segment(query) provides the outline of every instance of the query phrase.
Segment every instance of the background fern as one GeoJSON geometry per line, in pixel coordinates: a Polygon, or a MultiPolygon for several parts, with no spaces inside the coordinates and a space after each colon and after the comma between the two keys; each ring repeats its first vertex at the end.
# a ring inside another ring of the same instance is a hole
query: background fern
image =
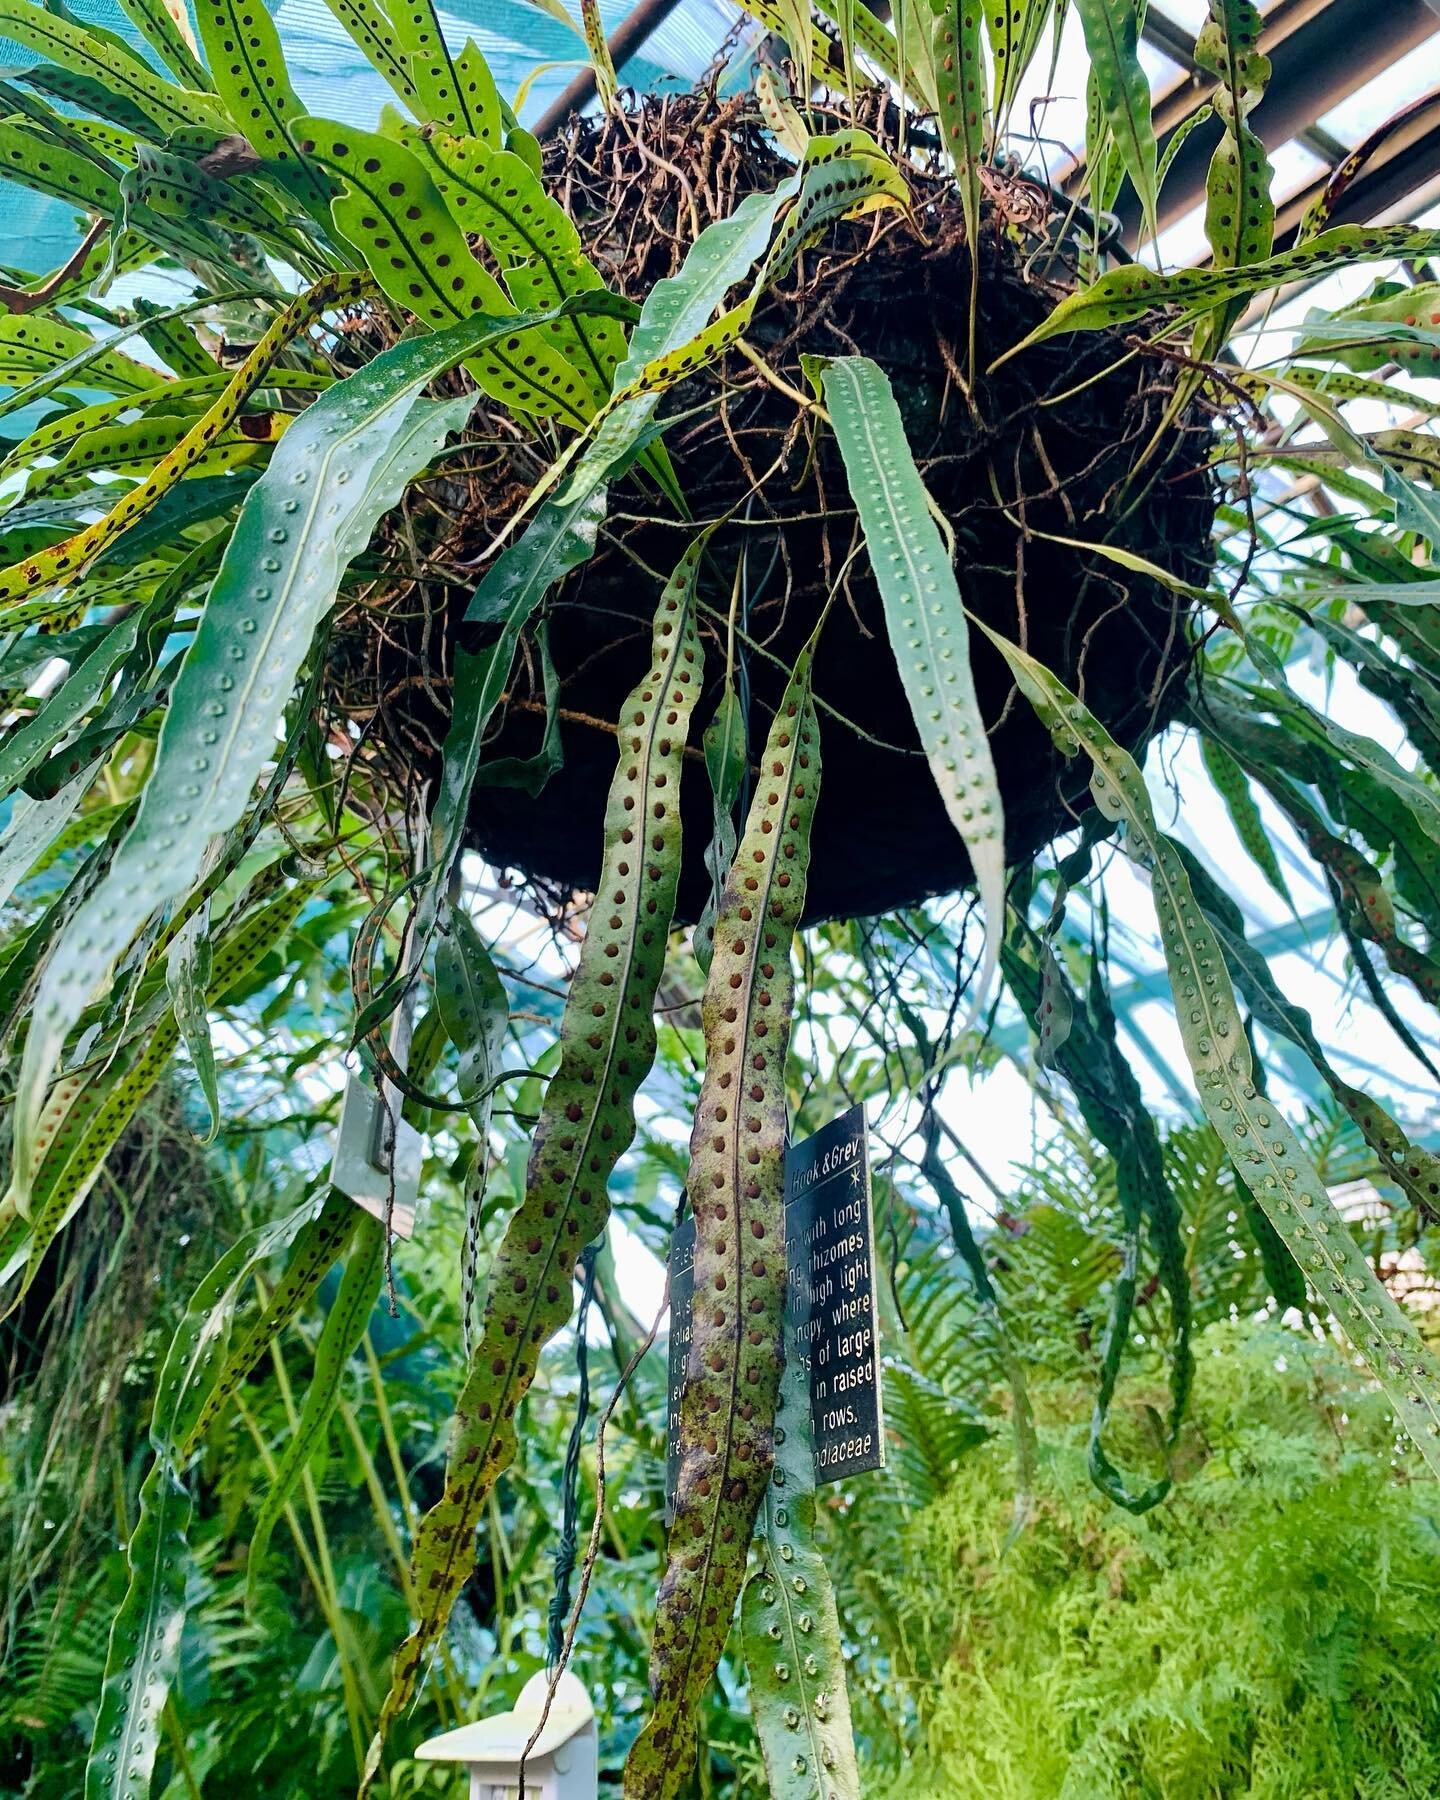
{"type": "MultiPolygon", "coordinates": [[[[888,1471],[822,1492],[820,1509],[849,1658],[852,1703],[871,1792],[1029,1800],[1417,1794],[1440,1789],[1440,1654],[1432,1646],[1440,1519],[1430,1486],[1410,1481],[1381,1403],[1299,1312],[1278,1316],[1230,1169],[1207,1126],[1178,1124],[1165,1139],[1166,1167],[1181,1205],[1200,1338],[1197,1396],[1169,1502],[1139,1521],[1115,1511],[1090,1486],[1084,1456],[1101,1336],[1121,1255],[1111,1162],[1082,1132],[1059,1131],[978,1233],[1030,1384],[1041,1446],[1033,1522],[1008,1549],[1016,1481],[1010,1395],[997,1345],[925,1192],[893,1174],[876,1193],[892,1460],[888,1471]]],[[[297,1494],[297,1524],[311,1562],[281,1527],[252,1611],[243,1605],[250,1520],[290,1426],[275,1364],[253,1371],[198,1492],[195,1591],[154,1790],[170,1800],[262,1788],[278,1800],[327,1800],[354,1792],[350,1712],[372,1719],[405,1607],[388,1541],[439,1491],[444,1420],[452,1403],[464,1165],[441,1137],[428,1177],[435,1203],[427,1233],[396,1257],[400,1316],[376,1315],[371,1336],[404,1489],[390,1460],[369,1363],[358,1359],[337,1419],[311,1472],[333,1587],[315,1583],[315,1516],[297,1494]],[[359,1445],[373,1446],[384,1524],[359,1445]]],[[[68,1800],[79,1790],[111,1616],[125,1581],[119,1550],[135,1505],[156,1365],[188,1279],[253,1219],[279,1209],[243,1136],[223,1137],[221,1166],[192,1150],[175,1100],[159,1098],[141,1116],[117,1163],[125,1178],[68,1243],[45,1303],[8,1326],[0,1565],[8,1597],[7,1688],[0,1706],[0,1793],[68,1800]],[[189,1271],[157,1285],[152,1272],[167,1254],[189,1271]],[[71,1354],[35,1362],[53,1332],[71,1354]]],[[[449,1667],[404,1725],[401,1751],[437,1729],[506,1704],[541,1661],[563,1447],[573,1415],[574,1357],[562,1340],[542,1364],[517,1462],[484,1523],[479,1562],[447,1642],[449,1667]]],[[[641,1715],[649,1608],[662,1548],[664,1361],[644,1361],[607,1437],[609,1500],[601,1557],[575,1655],[600,1704],[603,1767],[617,1772],[641,1715]]],[[[1159,1463],[1170,1321],[1153,1269],[1143,1268],[1136,1327],[1110,1430],[1128,1468],[1159,1463]]],[[[747,1800],[765,1793],[740,1668],[727,1659],[706,1701],[708,1791],[747,1800]]],[[[680,1173],[674,1144],[645,1134],[628,1215],[641,1236],[663,1245],[680,1173]]],[[[1309,1141],[1333,1186],[1364,1173],[1368,1154],[1347,1121],[1315,1117],[1309,1141]]],[[[645,1330],[601,1277],[613,1346],[591,1356],[601,1396],[645,1330]]],[[[282,1347],[291,1394],[302,1394],[333,1279],[282,1347]]],[[[518,1153],[496,1159],[487,1247],[523,1172],[523,1118],[500,1127],[518,1153]]],[[[683,1088],[694,1080],[685,1030],[662,1030],[660,1078],[683,1088]]],[[[392,1793],[445,1795],[447,1778],[401,1754],[392,1793]]],[[[594,1462],[582,1462],[581,1518],[594,1506],[594,1462]]],[[[808,1098],[821,1113],[837,1101],[826,1086],[808,1098]]]]}
{"type": "MultiPolygon", "coordinates": [[[[1433,1631],[1433,1598],[1440,1575],[1440,1508],[1424,1479],[1413,1482],[1391,1464],[1394,1432],[1386,1409],[1334,1348],[1276,1323],[1212,1323],[1199,1340],[1195,1402],[1170,1503],[1138,1519],[1104,1504],[1086,1475],[1089,1390],[1056,1379],[1033,1392],[1046,1453],[1033,1526],[1006,1551],[1011,1479],[1005,1442],[996,1437],[966,1460],[943,1498],[911,1519],[898,1558],[911,1575],[895,1591],[902,1606],[890,1650],[910,1663],[918,1756],[893,1791],[909,1800],[986,1795],[1004,1800],[1199,1800],[1205,1795],[1398,1797],[1440,1790],[1440,1650],[1433,1631]],[[950,1580],[918,1579],[924,1570],[953,1572],[950,1580]]],[[[1158,1380],[1137,1396],[1163,1411],[1165,1392],[1158,1380]]],[[[1129,1413],[1131,1435],[1144,1436],[1143,1413],[1129,1413]]]]}

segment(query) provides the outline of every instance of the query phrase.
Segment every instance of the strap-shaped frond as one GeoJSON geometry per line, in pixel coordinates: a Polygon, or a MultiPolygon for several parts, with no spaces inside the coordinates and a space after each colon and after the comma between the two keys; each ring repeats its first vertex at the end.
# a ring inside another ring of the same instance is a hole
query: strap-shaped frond
{"type": "Polygon", "coordinates": [[[73,357],[86,353],[88,372],[113,393],[137,392],[154,385],[155,371],[122,353],[104,348],[81,330],[62,321],[39,314],[7,314],[0,318],[0,379],[17,383],[32,375],[65,370],[73,357]]]}
{"type": "Polygon", "coordinates": [[[86,1770],[85,1800],[148,1800],[165,1705],[179,1665],[181,1638],[188,1610],[191,1565],[186,1536],[194,1507],[175,1447],[184,1441],[217,1376],[236,1303],[249,1279],[313,1212],[314,1201],[308,1201],[278,1222],[254,1229],[233,1246],[198,1286],[173,1339],[158,1379],[151,1436],[155,1459],[141,1490],[139,1518],[127,1549],[129,1585],[110,1632],[104,1679],[86,1770]]]}
{"type": "Polygon", "coordinates": [[[435,1053],[448,1035],[458,1058],[457,1083],[461,1097],[470,1105],[476,1133],[475,1158],[465,1185],[465,1218],[461,1268],[461,1348],[467,1366],[473,1353],[483,1202],[490,1157],[489,1134],[494,1086],[499,1074],[509,1015],[509,997],[488,948],[468,915],[452,907],[448,929],[437,950],[435,960],[436,1019],[441,1026],[435,1053]]]}
{"type": "Polygon", "coordinates": [[[478,319],[453,331],[400,343],[357,375],[330,387],[285,435],[262,479],[248,497],[171,696],[165,727],[134,825],[98,891],[77,914],[45,973],[28,1042],[17,1110],[16,1186],[23,1195],[31,1163],[29,1132],[66,1034],[128,940],[156,906],[188,890],[212,834],[229,829],[243,815],[317,625],[333,602],[341,577],[376,525],[462,416],[469,399],[434,404],[412,431],[406,425],[422,386],[482,343],[509,331],[509,322],[478,319]]]}
{"type": "Polygon", "coordinates": [[[397,45],[406,59],[412,81],[419,92],[422,122],[471,133],[480,128],[481,109],[472,110],[469,86],[447,44],[439,14],[432,0],[394,0],[391,16],[397,45]]]}
{"type": "MultiPolygon", "coordinates": [[[[172,1007],[164,1006],[150,1031],[133,1035],[107,1067],[66,1077],[53,1089],[40,1123],[38,1171],[28,1200],[29,1228],[24,1274],[7,1307],[16,1306],[35,1280],[50,1245],[87,1198],[111,1149],[168,1065],[180,1038],[179,1025],[172,1007]]],[[[213,999],[233,985],[285,935],[315,884],[298,883],[246,917],[225,936],[214,958],[208,992],[213,999]]]]}
{"type": "Polygon", "coordinates": [[[762,1747],[772,1800],[860,1800],[861,1790],[835,1595],[817,1531],[814,1462],[807,1375],[793,1332],[788,1332],[774,1436],[775,1460],[758,1534],[763,1562],[746,1584],[741,1605],[741,1627],[754,1727],[762,1747]]]}
{"type": "Polygon", "coordinates": [[[351,1238],[362,1213],[347,1196],[330,1189],[318,1213],[307,1219],[295,1236],[287,1263],[263,1310],[228,1355],[213,1384],[175,1449],[179,1461],[186,1464],[211,1426],[215,1424],[265,1352],[314,1295],[351,1238]]]}
{"type": "Polygon", "coordinates": [[[997,133],[1004,130],[1024,76],[1034,56],[1053,9],[1054,0],[984,0],[984,22],[994,68],[994,115],[997,122],[997,133]]]}
{"type": "Polygon", "coordinates": [[[197,125],[222,136],[231,128],[222,110],[210,96],[190,92],[163,78],[135,56],[115,48],[108,34],[86,28],[31,0],[0,0],[0,31],[96,89],[115,98],[164,136],[197,125]]]}
{"type": "Polygon", "coordinates": [[[259,191],[239,180],[217,180],[188,158],[146,145],[137,149],[136,167],[124,180],[128,199],[127,220],[131,227],[167,237],[183,249],[190,247],[202,257],[214,255],[214,231],[253,236],[267,249],[305,270],[324,266],[316,247],[288,225],[277,209],[261,198],[259,191]]]}
{"type": "MultiPolygon", "coordinates": [[[[72,583],[190,472],[215,440],[233,424],[281,351],[322,313],[374,291],[367,275],[325,277],[283,311],[270,326],[215,403],[197,420],[183,438],[156,463],[145,482],[121,498],[104,517],[61,543],[0,573],[0,601],[22,598],[43,584],[72,583]]],[[[153,374],[139,385],[147,388],[153,385],[153,374]]]]}
{"type": "Polygon", "coordinates": [[[340,1388],[350,1359],[366,1331],[380,1293],[386,1262],[386,1231],[383,1223],[367,1213],[359,1215],[340,1286],[326,1316],[315,1352],[312,1376],[301,1410],[255,1520],[247,1561],[247,1596],[255,1595],[271,1536],[315,1452],[324,1439],[340,1397],[340,1388]]]}
{"type": "Polygon", "coordinates": [[[1264,292],[1293,278],[1303,278],[1368,261],[1431,257],[1440,246],[1440,231],[1404,226],[1344,226],[1332,228],[1305,245],[1238,269],[1187,270],[1163,276],[1137,263],[1110,270],[1086,288],[1065,298],[1021,343],[1005,353],[993,367],[1038,342],[1068,331],[1105,329],[1168,306],[1190,309],[1213,307],[1225,301],[1264,292]]]}
{"type": "Polygon", "coordinates": [[[0,174],[39,192],[108,217],[113,216],[119,205],[118,185],[114,175],[99,159],[93,159],[64,144],[50,140],[24,121],[8,120],[0,125],[0,174]]]}
{"type": "Polygon", "coordinates": [[[123,10],[182,86],[198,92],[211,91],[212,85],[208,73],[195,55],[196,43],[185,0],[121,0],[123,10]]]}
{"type": "Polygon", "coordinates": [[[1139,61],[1138,44],[1142,0],[1076,0],[1076,8],[1082,24],[1093,80],[1123,166],[1135,188],[1150,237],[1156,236],[1156,149],[1149,82],[1139,61]]]}
{"type": "MultiPolygon", "coordinates": [[[[979,238],[980,168],[985,149],[985,74],[981,49],[982,27],[982,0],[955,0],[935,13],[932,29],[939,93],[939,120],[946,146],[954,160],[968,240],[973,255],[979,238]]],[[[1009,20],[1009,0],[1001,0],[998,10],[1001,20],[1009,20]]],[[[1003,72],[997,58],[997,79],[1003,86],[1003,72]]]]}
{"type": "MultiPolygon", "coordinates": [[[[505,285],[517,307],[536,308],[555,306],[568,294],[603,289],[603,279],[583,248],[577,227],[524,161],[512,151],[495,149],[480,140],[437,131],[419,135],[415,148],[429,156],[435,182],[459,226],[482,237],[500,264],[505,285]]],[[[598,315],[560,321],[550,328],[564,355],[582,374],[598,407],[608,399],[614,371],[626,354],[625,334],[618,320],[598,315]]]]}
{"type": "Polygon", "coordinates": [[[1086,754],[1094,766],[1092,793],[1103,814],[1126,823],[1132,850],[1148,868],[1185,1051],[1195,1076],[1201,1104],[1244,1181],[1391,1401],[1397,1416],[1433,1470],[1440,1475],[1440,1373],[1415,1328],[1386,1290],[1348,1228],[1302,1140],[1255,1083],[1251,1051],[1218,941],[1196,898],[1179,851],[1158,828],[1143,776],[1132,758],[1058,678],[1020,648],[991,632],[1022,690],[1064,755],[1086,754]]]}
{"type": "Polygon", "coordinates": [[[488,1496],[516,1453],[516,1410],[533,1379],[542,1346],[571,1315],[571,1278],[581,1250],[601,1231],[609,1214],[609,1175],[635,1133],[634,1098],[654,1059],[653,1011],[674,909],[681,857],[679,789],[690,716],[701,686],[701,653],[690,612],[703,539],[688,549],[657,604],[649,671],[625,701],[618,724],[619,760],[607,803],[602,867],[587,933],[563,1012],[560,1063],[547,1089],[527,1168],[525,1193],[489,1270],[480,1332],[454,1418],[444,1494],[420,1524],[413,1553],[414,1587],[422,1609],[411,1635],[396,1654],[390,1687],[367,1763],[367,1788],[378,1772],[385,1734],[411,1697],[474,1562],[474,1533],[488,1496]]]}
{"type": "Polygon", "coordinates": [[[681,1405],[676,1509],[656,1611],[650,1666],[652,1713],[626,1760],[624,1787],[627,1800],[668,1800],[688,1781],[695,1760],[697,1711],[722,1651],[743,1577],[756,1515],[769,1478],[780,1366],[785,1272],[783,1165],[786,1125],[785,1065],[793,1005],[792,943],[804,902],[810,831],[820,778],[819,746],[807,651],[785,691],[762,752],[752,805],[716,919],[714,952],[702,1008],[707,1063],[692,1136],[688,1191],[696,1225],[692,1333],[681,1405]]]}
{"type": "Polygon", "coordinates": [[[1269,60],[1259,49],[1263,20],[1252,0],[1210,0],[1210,16],[1196,38],[1195,60],[1219,82],[1212,103],[1225,128],[1213,157],[1207,182],[1206,230],[1217,267],[1239,267],[1269,256],[1273,240],[1274,208],[1270,190],[1272,174],[1263,143],[1246,123],[1250,113],[1262,98],[1270,73],[1269,60]]]}
{"type": "Polygon", "coordinates": [[[420,89],[411,70],[409,56],[399,45],[394,22],[378,0],[325,0],[356,45],[399,97],[423,123],[425,115],[420,89]]]}
{"type": "Polygon", "coordinates": [[[1191,1297],[1180,1210],[1167,1175],[1159,1131],[1144,1102],[1137,1080],[1119,1049],[1113,1012],[1098,967],[1094,969],[1084,1002],[1072,992],[1053,954],[1037,968],[1033,959],[1047,947],[1019,920],[1003,952],[1006,979],[1045,1042],[1043,1007],[1062,995],[1067,1024],[1063,1038],[1051,1033],[1052,1060],[1074,1092],[1087,1127],[1113,1158],[1124,1237],[1121,1268],[1116,1275],[1091,1426],[1088,1460],[1093,1480],[1113,1502],[1138,1515],[1163,1501],[1171,1485],[1170,1462],[1184,1419],[1194,1372],[1191,1348],[1191,1297]],[[1170,1376],[1171,1398],[1163,1472],[1145,1487],[1130,1486],[1106,1450],[1104,1436],[1134,1320],[1142,1229],[1147,1224],[1169,1302],[1174,1342],[1170,1376]]]}
{"type": "Polygon", "coordinates": [[[1215,932],[1233,979],[1256,1020],[1268,1031],[1288,1040],[1304,1053],[1391,1174],[1424,1217],[1440,1211],[1440,1158],[1411,1142],[1404,1130],[1379,1102],[1339,1077],[1315,1034],[1309,1013],[1284,996],[1265,959],[1247,939],[1242,911],[1202,865],[1183,845],[1177,845],[1199,903],[1215,932]]]}
{"type": "Polygon", "coordinates": [[[322,222],[326,217],[330,190],[323,176],[298,155],[293,140],[294,128],[306,112],[290,81],[276,27],[261,0],[194,0],[200,34],[217,91],[235,123],[276,178],[322,222]]]}
{"type": "MultiPolygon", "coordinates": [[[[299,141],[306,156],[334,176],[338,191],[332,206],[336,227],[363,252],[389,298],[436,330],[484,314],[496,319],[512,309],[503,289],[472,252],[423,163],[402,144],[360,128],[314,117],[301,120],[299,141]]],[[[495,337],[469,359],[468,367],[481,388],[514,410],[583,427],[596,409],[586,382],[544,333],[518,317],[512,332],[495,337]]]]}
{"type": "MultiPolygon", "coordinates": [[[[1309,323],[1296,344],[1296,356],[1321,356],[1359,374],[1396,364],[1410,375],[1433,376],[1440,367],[1440,283],[1430,282],[1404,286],[1354,303],[1321,320],[1309,323]]],[[[1328,393],[1346,394],[1331,370],[1318,377],[1328,393]]],[[[1401,405],[1417,407],[1424,397],[1408,395],[1401,405]]],[[[1294,378],[1313,372],[1290,371],[1294,378]]]]}
{"type": "Polygon", "coordinates": [[[1004,817],[997,777],[970,663],[969,630],[956,577],[907,441],[899,409],[884,370],[865,357],[838,358],[823,374],[824,391],[884,605],[888,636],[931,772],[950,819],[968,849],[985,915],[985,945],[970,1012],[973,1019],[984,1004],[997,962],[1004,925],[1004,817]]]}

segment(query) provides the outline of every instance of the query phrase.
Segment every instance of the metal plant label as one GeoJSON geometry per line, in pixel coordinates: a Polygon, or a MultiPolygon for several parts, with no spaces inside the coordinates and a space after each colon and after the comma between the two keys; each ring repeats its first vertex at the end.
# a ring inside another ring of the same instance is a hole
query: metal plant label
{"type": "MultiPolygon", "coordinates": [[[[884,1466],[884,1437],[868,1148],[863,1107],[857,1105],[787,1152],[785,1168],[787,1281],[786,1338],[807,1374],[816,1481],[825,1482],[884,1466]]],[[[670,1307],[668,1386],[666,1520],[672,1517],[677,1483],[680,1406],[690,1341],[693,1294],[694,1222],[689,1215],[673,1234],[669,1263],[670,1307]]]]}
{"type": "Polygon", "coordinates": [[[785,1170],[787,1266],[787,1325],[801,1363],[808,1373],[816,1481],[825,1482],[884,1466],[884,1444],[873,1231],[866,1127],[863,1107],[857,1105],[787,1152],[785,1170]]]}

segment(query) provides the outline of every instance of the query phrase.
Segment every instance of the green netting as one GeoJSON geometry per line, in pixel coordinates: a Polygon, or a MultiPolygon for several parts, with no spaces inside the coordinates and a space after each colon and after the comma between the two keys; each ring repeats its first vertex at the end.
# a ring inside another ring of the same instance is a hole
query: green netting
{"type": "MultiPolygon", "coordinates": [[[[521,109],[524,120],[533,120],[572,78],[584,57],[582,39],[526,0],[458,0],[440,11],[442,23],[453,48],[472,38],[486,57],[502,90],[513,98],[532,74],[521,109]]],[[[357,50],[323,0],[266,0],[278,24],[295,87],[308,106],[322,115],[363,125],[374,124],[381,107],[395,96],[357,50]]],[[[643,90],[690,84],[704,73],[740,13],[726,0],[684,0],[621,71],[622,80],[643,90]]],[[[39,273],[60,264],[78,241],[74,210],[9,182],[0,182],[0,264],[39,273]]],[[[68,10],[77,21],[110,29],[144,52],[144,45],[115,0],[71,0],[68,10]]],[[[10,73],[34,65],[34,54],[0,36],[0,71],[10,73]]],[[[629,12],[633,0],[599,0],[608,32],[629,12]]]]}

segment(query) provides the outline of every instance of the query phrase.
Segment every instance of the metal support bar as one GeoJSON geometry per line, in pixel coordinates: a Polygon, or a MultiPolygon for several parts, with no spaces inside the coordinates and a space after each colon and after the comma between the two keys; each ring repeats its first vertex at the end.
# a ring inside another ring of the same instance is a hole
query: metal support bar
{"type": "MultiPolygon", "coordinates": [[[[644,43],[675,9],[680,0],[640,0],[607,40],[612,64],[618,74],[644,43]]],[[[533,134],[542,141],[558,132],[573,113],[583,112],[597,93],[594,68],[587,64],[542,114],[533,127],[533,134]]]]}
{"type": "MultiPolygon", "coordinates": [[[[1316,130],[1317,120],[1440,29],[1440,0],[1305,0],[1278,0],[1265,15],[1259,49],[1272,59],[1272,79],[1251,120],[1269,149],[1298,138],[1326,161],[1333,155],[1334,139],[1316,130]]],[[[1219,128],[1214,121],[1192,132],[1177,153],[1162,190],[1160,224],[1162,230],[1204,202],[1207,172],[1219,128]]],[[[1196,69],[1181,32],[1160,30],[1150,38],[1189,71],[1155,98],[1153,117],[1162,154],[1170,137],[1202,105],[1214,82],[1196,69]]],[[[1117,205],[1132,245],[1139,228],[1138,204],[1127,188],[1117,205]]],[[[1084,168],[1077,168],[1066,178],[1066,192],[1078,192],[1083,183],[1084,168]]]]}
{"type": "MultiPolygon", "coordinates": [[[[1336,225],[1368,222],[1397,208],[1411,195],[1422,195],[1440,180],[1440,90],[1412,112],[1380,143],[1338,199],[1329,222],[1336,225]]],[[[1278,208],[1276,220],[1276,250],[1289,248],[1306,210],[1325,189],[1327,177],[1323,176],[1278,208]]]]}

